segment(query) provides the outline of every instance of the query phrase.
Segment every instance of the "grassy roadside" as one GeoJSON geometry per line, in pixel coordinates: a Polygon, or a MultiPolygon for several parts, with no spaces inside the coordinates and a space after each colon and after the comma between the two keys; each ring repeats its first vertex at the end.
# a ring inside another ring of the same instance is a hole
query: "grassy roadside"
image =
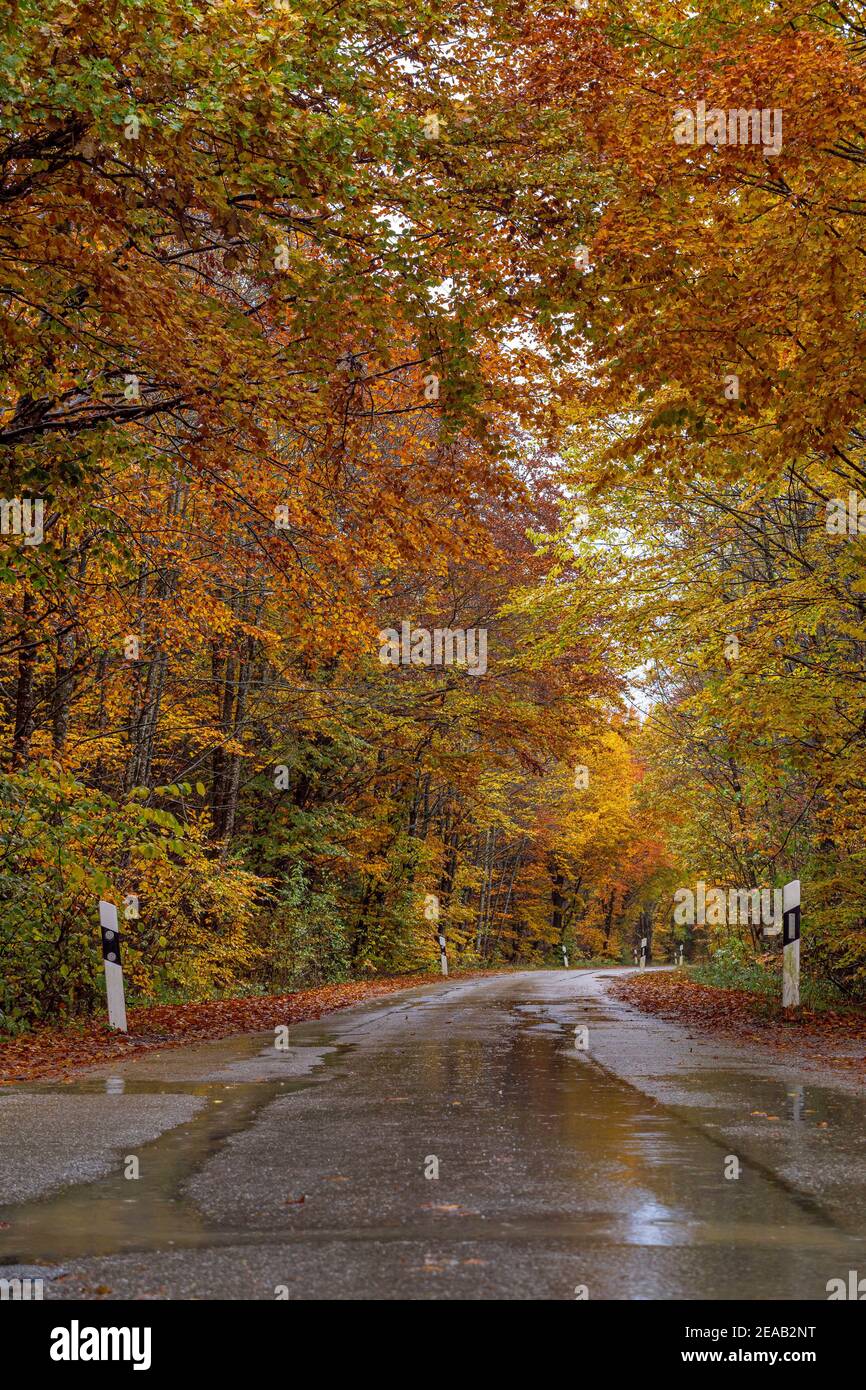
{"type": "MultiPolygon", "coordinates": [[[[708,961],[689,967],[689,978],[698,983],[721,988],[740,990],[766,999],[771,1008],[779,1007],[781,962],[778,954],[768,953],[752,958],[730,948],[718,949],[708,961]]],[[[840,990],[827,980],[813,978],[805,972],[800,972],[800,1005],[810,1011],[833,1010],[845,1012],[852,1007],[840,990]]]]}
{"type": "Polygon", "coordinates": [[[610,994],[646,1012],[687,1026],[754,1043],[834,1068],[866,1081],[866,1007],[804,1006],[794,1012],[782,1010],[778,980],[774,994],[706,982],[691,968],[635,975],[607,982],[610,994]]]}
{"type": "MultiPolygon", "coordinates": [[[[42,1028],[23,1035],[0,1039],[0,1086],[25,1081],[70,1078],[77,1070],[106,1061],[119,1060],[147,1052],[250,1032],[274,1030],[277,1026],[315,1020],[320,1016],[403,989],[442,981],[438,972],[390,976],[318,987],[284,995],[260,995],[234,999],[181,1004],[159,1004],[129,1009],[127,1035],[110,1030],[104,1018],[96,1018],[56,1029],[42,1028]]],[[[452,974],[452,979],[496,972],[472,971],[452,974]]]]}

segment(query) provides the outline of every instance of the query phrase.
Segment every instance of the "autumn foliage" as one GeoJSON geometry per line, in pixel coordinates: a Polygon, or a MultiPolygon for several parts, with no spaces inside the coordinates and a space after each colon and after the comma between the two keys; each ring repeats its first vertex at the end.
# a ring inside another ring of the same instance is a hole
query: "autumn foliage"
{"type": "Polygon", "coordinates": [[[0,948],[5,1026],[96,1008],[101,993],[96,900],[137,903],[125,926],[127,971],[137,999],[203,998],[431,968],[439,952],[424,900],[435,893],[452,960],[471,965],[628,958],[641,935],[672,950],[671,893],[696,877],[746,887],[800,876],[809,904],[811,966],[855,994],[866,984],[866,860],[863,855],[863,539],[826,530],[826,504],[863,486],[862,140],[863,28],[855,10],[749,4],[725,21],[671,4],[526,4],[367,0],[333,6],[299,0],[19,0],[1,19],[0,132],[2,627],[0,634],[0,948]],[[676,144],[671,113],[705,97],[709,105],[782,109],[783,148],[676,144]],[[380,661],[380,631],[485,631],[487,668],[380,661]],[[14,499],[42,500],[42,543],[15,527],[14,499]]]}

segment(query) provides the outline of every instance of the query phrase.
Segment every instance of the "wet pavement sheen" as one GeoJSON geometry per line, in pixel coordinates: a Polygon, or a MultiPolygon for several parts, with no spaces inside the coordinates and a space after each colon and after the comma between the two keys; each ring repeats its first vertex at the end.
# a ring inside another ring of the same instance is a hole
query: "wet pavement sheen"
{"type": "Polygon", "coordinates": [[[273,1037],[241,1038],[163,1053],[86,1074],[72,1085],[16,1087],[0,1103],[0,1274],[37,1271],[46,1279],[46,1297],[421,1298],[826,1299],[826,1281],[866,1267],[863,1213],[864,1098],[791,1072],[770,1061],[660,1023],[606,997],[598,973],[550,970],[428,986],[290,1029],[288,1051],[275,1049],[273,1037]],[[39,1173],[48,1130],[57,1137],[45,1175],[39,1173]],[[575,1047],[576,1027],[589,1029],[589,1049],[575,1047]],[[124,1177],[131,1155],[138,1159],[139,1179],[124,1177]],[[741,1176],[727,1179],[734,1158],[741,1176]]]}

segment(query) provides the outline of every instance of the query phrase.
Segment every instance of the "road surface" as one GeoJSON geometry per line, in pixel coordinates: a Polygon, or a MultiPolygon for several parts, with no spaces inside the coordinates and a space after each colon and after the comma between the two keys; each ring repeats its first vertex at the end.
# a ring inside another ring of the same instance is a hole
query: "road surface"
{"type": "Polygon", "coordinates": [[[866,1103],[850,1084],[653,1019],[605,995],[605,972],[557,971],[510,974],[425,986],[289,1029],[287,1051],[261,1035],[178,1049],[88,1071],[73,1083],[19,1086],[0,1093],[0,1276],[42,1277],[46,1298],[429,1299],[825,1299],[828,1280],[866,1269],[866,1103]]]}

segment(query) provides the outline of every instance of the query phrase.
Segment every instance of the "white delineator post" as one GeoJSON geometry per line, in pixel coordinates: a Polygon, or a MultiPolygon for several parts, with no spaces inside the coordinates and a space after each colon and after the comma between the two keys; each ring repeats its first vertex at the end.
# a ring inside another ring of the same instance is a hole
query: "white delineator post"
{"type": "Polygon", "coordinates": [[[444,933],[440,932],[438,936],[440,951],[440,956],[441,972],[443,976],[448,976],[448,966],[446,944],[446,940],[444,933]]]}
{"type": "Polygon", "coordinates": [[[105,973],[109,1020],[110,1026],[124,1032],[128,1032],[126,1015],[117,910],[115,905],[104,900],[99,900],[100,923],[102,935],[102,949],[105,973]]]}
{"type": "Polygon", "coordinates": [[[562,951],[564,968],[567,969],[569,968],[569,962],[566,945],[562,942],[562,951]]]}
{"type": "Polygon", "coordinates": [[[646,968],[646,960],[647,938],[642,936],[641,941],[640,964],[641,971],[646,968]]]}
{"type": "Polygon", "coordinates": [[[785,885],[783,891],[783,1008],[799,1007],[800,951],[801,911],[800,880],[795,880],[785,885]]]}

